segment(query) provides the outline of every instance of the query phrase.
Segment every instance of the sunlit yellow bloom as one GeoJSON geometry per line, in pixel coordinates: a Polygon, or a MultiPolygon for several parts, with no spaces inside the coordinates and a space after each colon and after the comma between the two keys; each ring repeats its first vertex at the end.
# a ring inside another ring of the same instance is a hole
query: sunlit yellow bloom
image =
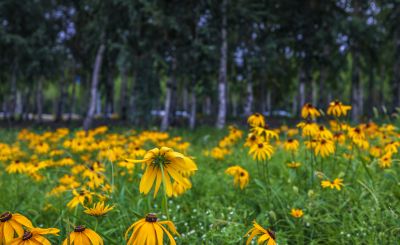
{"type": "Polygon", "coordinates": [[[301,163],[299,162],[291,162],[287,163],[287,166],[290,168],[297,168],[301,166],[301,163]]]}
{"type": "Polygon", "coordinates": [[[361,149],[366,150],[369,148],[369,141],[364,139],[353,139],[353,143],[361,149]]]}
{"type": "Polygon", "coordinates": [[[181,195],[186,192],[186,191],[192,187],[192,185],[189,179],[188,178],[184,178],[182,179],[186,182],[184,184],[180,184],[180,182],[175,181],[172,185],[172,187],[173,191],[172,196],[176,197],[181,195]]]}
{"type": "Polygon", "coordinates": [[[259,113],[255,113],[249,116],[247,121],[248,123],[251,127],[263,127],[265,124],[265,119],[263,115],[259,113]]]}
{"type": "Polygon", "coordinates": [[[230,153],[231,152],[227,149],[226,148],[214,147],[211,151],[211,153],[210,153],[213,158],[217,160],[223,160],[225,156],[226,155],[230,153]]]}
{"type": "Polygon", "coordinates": [[[171,245],[177,245],[174,239],[168,230],[163,226],[166,225],[173,234],[179,235],[176,229],[174,224],[170,221],[158,221],[157,216],[151,213],[146,215],[146,217],[132,224],[127,230],[125,234],[125,238],[127,241],[127,245],[141,244],[146,245],[160,245],[164,244],[163,241],[164,231],[169,239],[171,245]],[[132,229],[132,234],[128,240],[128,236],[132,229]]]}
{"type": "Polygon", "coordinates": [[[360,127],[356,127],[354,128],[350,128],[348,132],[348,134],[349,138],[353,140],[353,141],[356,140],[364,140],[365,138],[365,134],[360,127]]]}
{"type": "Polygon", "coordinates": [[[320,155],[321,157],[325,157],[335,152],[335,146],[332,140],[321,139],[317,141],[315,148],[315,155],[320,155]]]}
{"type": "Polygon", "coordinates": [[[33,227],[31,221],[24,216],[20,214],[16,213],[13,214],[9,212],[5,212],[0,215],[0,245],[7,245],[8,243],[12,241],[16,233],[19,237],[23,236],[24,232],[24,227],[28,228],[32,228],[33,227]]]}
{"type": "Polygon", "coordinates": [[[105,205],[104,202],[98,202],[97,204],[96,202],[92,208],[86,207],[85,208],[84,212],[89,215],[92,216],[103,216],[109,212],[110,211],[114,209],[114,206],[105,205]]]}
{"type": "Polygon", "coordinates": [[[351,110],[352,107],[347,105],[343,105],[341,101],[336,100],[336,101],[331,102],[327,110],[327,114],[330,115],[332,115],[338,117],[342,116],[346,116],[348,111],[351,110]]]}
{"type": "Polygon", "coordinates": [[[343,186],[344,186],[343,184],[343,180],[339,178],[335,178],[337,179],[333,179],[335,180],[331,182],[330,180],[325,180],[321,181],[321,186],[324,188],[329,188],[333,189],[335,188],[340,191],[343,186]]]}
{"type": "Polygon", "coordinates": [[[400,142],[393,141],[389,143],[385,146],[384,150],[385,152],[389,152],[393,154],[398,152],[398,147],[400,146],[400,142]]]}
{"type": "Polygon", "coordinates": [[[385,154],[379,158],[378,163],[381,168],[387,168],[391,167],[392,163],[392,153],[389,152],[385,154]]]}
{"type": "Polygon", "coordinates": [[[91,192],[86,190],[87,189],[81,189],[79,192],[74,189],[72,192],[73,196],[73,197],[71,200],[67,205],[71,209],[76,207],[76,206],[80,204],[84,206],[85,204],[85,202],[91,203],[92,202],[92,198],[94,194],[94,193],[91,192]]]}
{"type": "Polygon", "coordinates": [[[299,146],[299,141],[295,139],[289,139],[285,141],[284,145],[283,145],[285,150],[287,151],[291,151],[293,152],[298,150],[299,146]]]}
{"type": "Polygon", "coordinates": [[[301,111],[301,116],[304,118],[308,118],[315,119],[317,117],[321,116],[321,115],[317,108],[316,108],[312,105],[310,103],[306,103],[303,107],[301,111]]]}
{"type": "Polygon", "coordinates": [[[272,245],[276,245],[276,241],[275,232],[269,229],[265,229],[261,226],[255,221],[253,221],[253,227],[244,235],[246,236],[244,237],[249,236],[246,242],[246,245],[250,244],[254,237],[260,235],[260,236],[257,241],[258,244],[272,245]]]}
{"type": "Polygon", "coordinates": [[[305,137],[313,137],[317,135],[318,131],[318,125],[315,123],[307,121],[308,122],[301,122],[297,124],[297,128],[298,127],[302,129],[302,136],[305,137]]]}
{"type": "Polygon", "coordinates": [[[54,234],[52,235],[57,235],[60,231],[59,229],[53,228],[49,228],[45,229],[41,228],[28,228],[28,230],[24,231],[23,235],[13,240],[9,243],[7,244],[12,245],[40,245],[51,245],[50,241],[42,235],[54,234]]]}
{"type": "Polygon", "coordinates": [[[234,185],[240,187],[240,189],[243,189],[248,185],[249,181],[249,175],[247,171],[241,167],[239,166],[234,166],[227,168],[225,171],[225,173],[234,177],[234,185]]]}
{"type": "Polygon", "coordinates": [[[270,159],[274,151],[272,146],[267,142],[258,142],[258,143],[252,146],[249,151],[249,154],[252,155],[253,159],[256,160],[263,161],[267,159],[270,159]]]}
{"type": "Polygon", "coordinates": [[[288,129],[287,134],[288,137],[292,137],[298,134],[299,132],[299,130],[295,128],[290,128],[292,129],[288,129]]]}
{"type": "Polygon", "coordinates": [[[6,172],[11,174],[14,173],[25,173],[29,171],[30,165],[27,164],[18,160],[16,160],[7,166],[6,171],[6,172]]]}
{"type": "Polygon", "coordinates": [[[330,140],[333,138],[333,134],[325,127],[322,125],[318,127],[318,131],[317,134],[319,138],[330,140]]]}
{"type": "Polygon", "coordinates": [[[197,167],[193,160],[189,157],[185,156],[182,154],[174,151],[170,148],[164,147],[159,148],[155,148],[151,150],[146,153],[143,160],[134,160],[128,159],[126,160],[135,163],[143,163],[146,165],[146,169],[141,179],[139,188],[140,192],[145,194],[149,193],[155,181],[154,197],[156,196],[160,186],[162,182],[165,187],[167,196],[172,196],[173,191],[172,188],[171,178],[175,181],[179,182],[181,185],[185,185],[184,174],[185,176],[187,172],[192,173],[196,171],[197,167]]]}
{"type": "Polygon", "coordinates": [[[290,213],[291,215],[292,216],[296,218],[301,218],[304,214],[302,210],[300,209],[298,209],[292,208],[290,213]]]}
{"type": "Polygon", "coordinates": [[[333,135],[333,140],[336,142],[340,144],[344,144],[346,140],[345,134],[341,132],[338,132],[333,135]]]}
{"type": "Polygon", "coordinates": [[[245,146],[251,147],[252,145],[256,144],[259,140],[259,136],[257,136],[257,135],[253,133],[249,133],[246,139],[246,141],[244,145],[245,146]]]}
{"type": "Polygon", "coordinates": [[[269,140],[274,138],[278,140],[279,138],[279,136],[277,132],[273,130],[270,129],[268,124],[263,125],[265,126],[260,127],[256,127],[252,128],[252,131],[256,133],[257,135],[265,137],[266,140],[269,140]]]}
{"type": "Polygon", "coordinates": [[[67,238],[63,241],[63,245],[103,245],[104,243],[102,238],[94,231],[82,225],[80,225],[75,227],[73,232],[71,232],[67,238]]]}
{"type": "Polygon", "coordinates": [[[380,157],[382,154],[382,149],[378,146],[374,146],[372,147],[371,147],[369,151],[370,155],[376,158],[380,157]]]}

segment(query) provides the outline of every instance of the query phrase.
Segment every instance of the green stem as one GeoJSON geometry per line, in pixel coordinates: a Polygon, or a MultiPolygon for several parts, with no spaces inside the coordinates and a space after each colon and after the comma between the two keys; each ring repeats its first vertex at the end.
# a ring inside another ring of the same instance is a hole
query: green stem
{"type": "Polygon", "coordinates": [[[167,193],[166,182],[163,166],[161,166],[160,169],[161,169],[163,184],[164,193],[163,197],[163,201],[164,205],[163,204],[164,211],[167,217],[167,220],[171,220],[170,219],[168,208],[168,202],[167,193]]]}

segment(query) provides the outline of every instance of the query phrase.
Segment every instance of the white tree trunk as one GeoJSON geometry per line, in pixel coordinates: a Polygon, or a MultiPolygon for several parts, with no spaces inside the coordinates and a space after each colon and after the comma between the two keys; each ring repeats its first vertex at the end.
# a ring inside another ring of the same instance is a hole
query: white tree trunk
{"type": "Polygon", "coordinates": [[[190,96],[190,110],[189,125],[190,129],[194,129],[196,124],[196,93],[192,87],[192,90],[190,96]]]}
{"type": "Polygon", "coordinates": [[[173,58],[172,65],[172,73],[170,77],[169,81],[167,81],[167,88],[165,101],[164,106],[164,115],[162,119],[161,126],[161,131],[166,131],[170,125],[170,123],[171,113],[175,113],[172,109],[172,101],[176,87],[175,68],[176,70],[176,60],[177,59],[173,58]]]}
{"type": "Polygon", "coordinates": [[[97,52],[93,70],[92,77],[91,89],[90,98],[90,102],[88,110],[83,126],[84,130],[87,131],[91,126],[95,111],[96,103],[99,78],[103,56],[103,54],[105,50],[105,45],[101,44],[97,52]]]}
{"type": "Polygon", "coordinates": [[[122,120],[126,120],[127,118],[127,112],[128,108],[127,101],[127,95],[126,91],[128,87],[128,76],[127,71],[125,67],[124,66],[121,70],[121,78],[120,97],[120,115],[122,120]]]}
{"type": "Polygon", "coordinates": [[[38,81],[37,89],[36,93],[36,97],[37,115],[37,121],[40,122],[42,121],[43,107],[43,82],[43,78],[39,78],[38,81]]]}
{"type": "Polygon", "coordinates": [[[220,129],[224,127],[226,122],[227,106],[227,53],[228,49],[227,34],[227,15],[226,17],[227,1],[229,0],[223,0],[221,7],[222,20],[221,35],[221,48],[220,65],[219,69],[218,90],[218,97],[219,103],[217,120],[216,127],[220,129]]]}
{"type": "Polygon", "coordinates": [[[247,81],[246,88],[246,99],[244,109],[244,115],[247,116],[251,115],[253,111],[252,112],[253,106],[254,97],[253,92],[253,84],[251,80],[251,76],[249,76],[249,80],[247,81]]]}

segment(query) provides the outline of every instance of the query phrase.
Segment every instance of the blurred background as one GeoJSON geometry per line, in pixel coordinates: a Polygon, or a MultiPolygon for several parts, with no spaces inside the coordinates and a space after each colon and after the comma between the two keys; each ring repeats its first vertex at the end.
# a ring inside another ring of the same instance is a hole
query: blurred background
{"type": "Polygon", "coordinates": [[[400,103],[400,1],[396,0],[295,0],[235,0],[208,1],[116,0],[99,1],[63,0],[0,0],[0,121],[5,125],[48,123],[74,123],[87,129],[97,122],[123,123],[140,127],[159,126],[163,131],[172,126],[193,128],[197,125],[214,125],[220,128],[231,122],[244,122],[246,116],[254,112],[261,112],[270,118],[288,121],[298,116],[300,108],[308,102],[324,110],[333,99],[352,105],[351,117],[352,121],[365,121],[371,118],[391,117],[400,103]]]}

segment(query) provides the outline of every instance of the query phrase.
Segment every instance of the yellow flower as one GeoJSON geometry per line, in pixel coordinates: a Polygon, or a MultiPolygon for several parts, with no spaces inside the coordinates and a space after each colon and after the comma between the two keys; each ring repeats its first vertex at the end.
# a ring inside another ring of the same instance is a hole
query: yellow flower
{"type": "Polygon", "coordinates": [[[274,138],[278,140],[279,138],[279,136],[277,132],[273,130],[270,129],[268,124],[263,125],[265,126],[259,127],[261,126],[252,128],[252,132],[253,130],[257,135],[265,137],[266,140],[270,140],[270,139],[274,138]]]}
{"type": "Polygon", "coordinates": [[[245,237],[249,235],[249,236],[246,242],[246,245],[250,244],[254,237],[258,235],[262,235],[258,238],[257,243],[259,244],[274,245],[276,245],[276,239],[275,234],[272,230],[268,229],[265,229],[261,226],[255,221],[253,221],[253,228],[250,229],[245,235],[245,237]]]}
{"type": "Polygon", "coordinates": [[[175,181],[179,182],[182,186],[187,184],[184,179],[184,175],[188,173],[192,173],[197,170],[197,166],[191,158],[187,157],[180,153],[174,151],[170,148],[164,147],[159,148],[155,148],[151,150],[146,153],[143,160],[134,160],[128,159],[126,160],[135,163],[143,163],[146,165],[146,169],[141,179],[139,189],[141,193],[148,194],[153,186],[154,182],[156,182],[155,185],[154,196],[156,196],[160,186],[162,182],[165,187],[167,196],[172,196],[173,192],[171,178],[175,181]]]}
{"type": "Polygon", "coordinates": [[[385,146],[385,149],[384,147],[385,152],[389,152],[393,154],[393,153],[397,153],[398,151],[398,147],[400,146],[400,142],[397,142],[393,141],[389,143],[385,146]]]}
{"type": "Polygon", "coordinates": [[[31,221],[24,216],[20,214],[16,213],[13,214],[9,212],[5,212],[0,215],[0,245],[7,244],[14,238],[15,234],[16,233],[19,237],[23,236],[24,232],[24,228],[23,227],[31,228],[33,227],[31,221]]]}
{"type": "Polygon", "coordinates": [[[318,128],[317,124],[309,121],[305,121],[307,122],[301,122],[297,124],[297,128],[298,127],[302,129],[302,136],[305,137],[314,137],[318,132],[318,128]]]}
{"type": "Polygon", "coordinates": [[[176,197],[181,195],[193,186],[188,178],[183,178],[185,182],[185,184],[180,184],[180,182],[176,182],[176,180],[172,185],[172,187],[173,191],[172,196],[176,197]]]}
{"type": "Polygon", "coordinates": [[[321,181],[321,186],[324,188],[329,188],[333,189],[335,188],[340,191],[343,186],[344,186],[343,184],[343,180],[339,178],[335,178],[337,179],[333,179],[335,180],[331,182],[330,180],[325,180],[321,181]]]}
{"type": "Polygon", "coordinates": [[[300,209],[296,209],[292,208],[290,213],[291,215],[292,216],[296,218],[301,218],[304,214],[302,210],[300,209]]]}
{"type": "Polygon", "coordinates": [[[82,225],[80,225],[75,227],[73,232],[71,232],[67,238],[63,241],[63,245],[103,245],[104,243],[102,238],[94,231],[82,225]]]}
{"type": "Polygon", "coordinates": [[[349,138],[353,140],[353,141],[358,140],[364,140],[365,138],[365,134],[360,127],[356,127],[354,128],[350,128],[348,132],[348,134],[349,138]]]}
{"type": "Polygon", "coordinates": [[[333,140],[339,143],[340,144],[341,144],[345,143],[346,138],[344,134],[341,132],[337,132],[339,133],[335,133],[333,136],[333,140]]]}
{"type": "Polygon", "coordinates": [[[321,155],[323,158],[329,155],[334,153],[335,152],[335,148],[334,144],[331,140],[321,139],[322,140],[318,140],[315,147],[315,155],[321,155]]]}
{"type": "Polygon", "coordinates": [[[74,196],[71,200],[67,205],[70,209],[75,208],[78,204],[84,205],[86,201],[90,203],[91,203],[92,199],[92,196],[95,194],[91,192],[86,190],[87,189],[82,188],[81,192],[80,190],[79,192],[74,189],[72,192],[73,196],[74,196]]]}
{"type": "Polygon", "coordinates": [[[351,110],[352,107],[351,106],[343,105],[341,101],[336,100],[332,102],[331,102],[327,110],[327,114],[330,115],[332,115],[338,117],[343,116],[341,115],[346,116],[348,111],[351,110]]]}
{"type": "Polygon", "coordinates": [[[257,126],[263,127],[265,124],[265,119],[263,115],[259,113],[255,113],[249,116],[247,121],[250,126],[253,127],[259,127],[257,126]]]}
{"type": "Polygon", "coordinates": [[[248,185],[249,181],[249,175],[247,171],[241,167],[239,166],[233,166],[226,169],[225,173],[234,177],[234,185],[240,187],[240,189],[244,189],[244,187],[248,185]]]}
{"type": "Polygon", "coordinates": [[[287,166],[290,168],[297,168],[301,166],[301,163],[297,162],[291,162],[287,163],[287,166]]]}
{"type": "Polygon", "coordinates": [[[94,216],[103,216],[109,212],[110,211],[114,209],[114,206],[104,205],[104,202],[98,202],[97,204],[96,202],[92,208],[85,207],[85,208],[84,212],[89,215],[94,216]]]}
{"type": "Polygon", "coordinates": [[[50,241],[42,235],[52,234],[57,235],[60,231],[59,229],[53,228],[41,229],[43,228],[29,228],[29,230],[25,231],[22,236],[19,237],[13,240],[9,243],[6,244],[9,245],[31,245],[36,244],[47,245],[51,245],[50,241]]]}
{"type": "Polygon", "coordinates": [[[301,111],[301,116],[304,118],[308,118],[315,119],[317,117],[321,116],[321,115],[317,108],[316,108],[312,105],[310,103],[306,103],[303,107],[301,111]]]}
{"type": "Polygon", "coordinates": [[[318,127],[318,131],[317,134],[319,138],[328,139],[326,140],[331,140],[333,138],[333,134],[325,127],[322,125],[318,127]]]}
{"type": "Polygon", "coordinates": [[[24,173],[28,172],[29,166],[29,165],[25,163],[20,161],[21,160],[16,160],[12,162],[12,163],[7,166],[6,171],[6,172],[11,174],[12,173],[24,173]]]}
{"type": "Polygon", "coordinates": [[[164,244],[163,239],[164,232],[168,237],[171,245],[177,245],[174,239],[170,233],[163,225],[166,225],[173,234],[179,235],[176,229],[174,224],[170,221],[158,221],[157,216],[151,213],[146,215],[146,217],[132,224],[127,230],[125,234],[125,238],[127,240],[127,245],[139,244],[148,245],[160,245],[164,244]],[[129,240],[128,240],[128,236],[131,230],[133,230],[129,240]]]}
{"type": "Polygon", "coordinates": [[[380,168],[387,168],[391,167],[392,163],[392,154],[393,153],[389,152],[385,154],[381,157],[379,159],[378,163],[380,168]]]}
{"type": "Polygon", "coordinates": [[[295,139],[287,139],[289,140],[285,141],[284,145],[284,149],[287,151],[293,151],[293,152],[298,150],[299,146],[299,141],[295,139]]]}
{"type": "Polygon", "coordinates": [[[380,157],[382,154],[382,149],[378,146],[373,146],[375,147],[371,147],[369,151],[370,155],[376,158],[380,157]]]}
{"type": "Polygon", "coordinates": [[[270,159],[272,154],[273,154],[273,147],[267,142],[258,142],[258,143],[252,146],[249,151],[249,154],[251,154],[254,160],[258,160],[263,161],[267,159],[267,158],[270,159]]]}
{"type": "Polygon", "coordinates": [[[249,133],[246,139],[246,141],[244,145],[245,146],[251,147],[251,146],[255,144],[259,141],[259,137],[255,134],[253,133],[249,133]]]}

